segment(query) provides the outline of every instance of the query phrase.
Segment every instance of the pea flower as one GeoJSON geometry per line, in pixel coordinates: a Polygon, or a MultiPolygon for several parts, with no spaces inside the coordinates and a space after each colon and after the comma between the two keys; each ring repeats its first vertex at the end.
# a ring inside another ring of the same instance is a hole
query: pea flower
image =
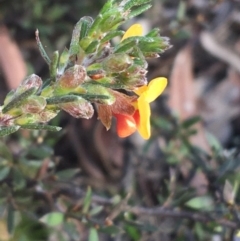
{"type": "Polygon", "coordinates": [[[138,36],[142,36],[143,32],[143,29],[141,25],[139,24],[133,24],[133,25],[129,27],[123,36],[121,40],[122,42],[125,38],[126,39],[130,37],[138,36]]]}
{"type": "Polygon", "coordinates": [[[137,130],[138,130],[141,136],[145,139],[149,139],[151,135],[150,120],[151,113],[150,104],[153,101],[163,92],[167,84],[167,78],[159,77],[152,80],[147,86],[143,86],[134,91],[138,95],[138,99],[132,103],[135,108],[135,112],[131,115],[114,114],[117,120],[117,132],[120,137],[126,137],[132,134],[137,130]]]}

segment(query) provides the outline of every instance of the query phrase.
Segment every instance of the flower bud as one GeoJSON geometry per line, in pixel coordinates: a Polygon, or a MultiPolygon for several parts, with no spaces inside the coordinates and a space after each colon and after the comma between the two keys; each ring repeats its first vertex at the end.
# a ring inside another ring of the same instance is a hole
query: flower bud
{"type": "Polygon", "coordinates": [[[64,72],[62,76],[58,79],[57,83],[56,90],[55,90],[57,93],[62,90],[71,90],[76,88],[76,87],[84,82],[86,75],[86,70],[83,66],[79,65],[73,65],[75,66],[71,67],[64,72]]]}
{"type": "Polygon", "coordinates": [[[55,117],[56,117],[60,110],[51,110],[45,109],[39,113],[36,114],[36,118],[38,122],[43,123],[45,123],[49,121],[55,117]]]}
{"type": "Polygon", "coordinates": [[[29,76],[24,80],[23,81],[19,87],[17,88],[16,93],[16,94],[20,94],[31,88],[35,88],[36,89],[35,92],[35,94],[42,85],[42,79],[38,76],[34,74],[33,74],[29,76]]]}
{"type": "Polygon", "coordinates": [[[20,106],[22,111],[25,113],[38,113],[42,111],[46,106],[46,101],[43,97],[39,96],[30,96],[25,102],[24,104],[20,106]]]}
{"type": "Polygon", "coordinates": [[[22,125],[31,124],[36,122],[35,115],[33,114],[25,114],[23,115],[22,115],[19,117],[15,119],[14,123],[21,126],[22,125]]]}
{"type": "Polygon", "coordinates": [[[13,116],[8,114],[5,114],[1,113],[1,106],[0,109],[0,126],[8,126],[13,125],[13,116]]]}
{"type": "Polygon", "coordinates": [[[60,108],[67,112],[71,115],[76,118],[83,118],[88,119],[92,117],[94,113],[94,111],[93,107],[90,102],[80,97],[79,96],[77,101],[60,104],[59,105],[60,108]]]}
{"type": "Polygon", "coordinates": [[[5,106],[10,103],[13,99],[27,91],[31,89],[32,89],[31,94],[33,94],[37,92],[42,85],[42,79],[38,76],[34,74],[33,74],[29,76],[24,80],[23,80],[20,86],[15,90],[11,90],[7,95],[4,101],[4,106],[5,106]]]}
{"type": "Polygon", "coordinates": [[[136,65],[132,65],[131,67],[126,70],[126,71],[121,73],[117,76],[115,78],[116,82],[124,84],[129,89],[135,89],[135,88],[143,85],[147,85],[147,80],[146,75],[147,71],[143,68],[140,66],[136,65]]]}
{"type": "Polygon", "coordinates": [[[42,111],[41,112],[32,114],[30,113],[24,114],[19,117],[15,119],[14,124],[21,125],[19,126],[24,125],[40,123],[45,123],[49,121],[55,117],[59,112],[59,110],[48,110],[46,109],[42,111]]]}
{"type": "Polygon", "coordinates": [[[145,85],[147,85],[147,80],[146,76],[140,75],[129,79],[128,86],[131,87],[136,88],[134,87],[139,87],[145,85]]]}
{"type": "Polygon", "coordinates": [[[117,73],[121,72],[125,70],[134,63],[130,56],[124,53],[116,53],[118,54],[113,54],[111,55],[103,61],[103,68],[106,72],[113,73],[117,73]]]}

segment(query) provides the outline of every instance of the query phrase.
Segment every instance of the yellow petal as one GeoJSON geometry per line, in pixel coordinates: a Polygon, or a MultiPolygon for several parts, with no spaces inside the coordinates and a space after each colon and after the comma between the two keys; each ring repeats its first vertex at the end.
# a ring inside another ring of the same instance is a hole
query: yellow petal
{"type": "Polygon", "coordinates": [[[138,128],[138,130],[141,136],[145,139],[149,139],[151,135],[150,117],[151,113],[150,106],[148,102],[146,102],[144,94],[138,98],[138,105],[140,117],[140,122],[138,128]]]}
{"type": "Polygon", "coordinates": [[[127,38],[137,36],[142,36],[143,32],[143,29],[141,25],[139,24],[135,24],[133,25],[129,28],[128,29],[125,33],[121,40],[122,41],[127,38]]]}
{"type": "Polygon", "coordinates": [[[136,94],[140,96],[141,94],[145,92],[148,88],[149,87],[145,85],[143,86],[142,86],[138,88],[135,90],[134,91],[136,94]]]}
{"type": "Polygon", "coordinates": [[[150,82],[146,91],[144,92],[146,101],[149,103],[153,101],[163,92],[167,85],[167,79],[163,77],[159,77],[150,81],[150,82]]]}

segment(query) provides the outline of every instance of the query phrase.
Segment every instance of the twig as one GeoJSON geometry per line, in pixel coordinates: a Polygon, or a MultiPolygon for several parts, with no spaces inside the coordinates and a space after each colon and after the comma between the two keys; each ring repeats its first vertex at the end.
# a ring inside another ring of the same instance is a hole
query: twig
{"type": "Polygon", "coordinates": [[[127,206],[127,203],[130,197],[131,197],[131,193],[128,193],[124,199],[113,209],[106,219],[107,220],[111,220],[111,221],[117,217],[120,213],[125,211],[125,207],[127,206]]]}
{"type": "Polygon", "coordinates": [[[150,208],[138,207],[128,207],[128,211],[129,211],[136,215],[146,215],[155,216],[168,217],[188,219],[205,223],[213,221],[222,226],[234,229],[238,228],[238,227],[237,223],[228,220],[223,218],[221,219],[216,217],[216,218],[208,216],[207,214],[203,214],[185,211],[179,210],[164,209],[161,207],[150,208]]]}
{"type": "MultiPolygon", "coordinates": [[[[57,182],[55,181],[53,182],[48,180],[47,183],[48,186],[49,184],[52,188],[53,187],[57,188],[57,195],[65,195],[73,199],[79,199],[85,197],[86,193],[86,191],[85,191],[78,186],[73,184],[74,183],[69,183],[58,181],[57,182]]],[[[101,205],[113,205],[114,203],[115,202],[111,199],[106,198],[96,195],[92,195],[92,201],[93,203],[97,203],[101,205]]]]}
{"type": "MultiPolygon", "coordinates": [[[[220,225],[232,229],[236,229],[240,227],[237,222],[231,221],[224,218],[214,217],[207,213],[200,213],[180,210],[178,209],[173,209],[165,208],[161,206],[151,208],[145,207],[133,207],[126,204],[125,202],[123,206],[121,202],[121,212],[127,211],[132,213],[136,215],[143,215],[163,217],[169,217],[181,219],[187,219],[204,223],[215,222],[220,225]]],[[[79,198],[83,198],[85,196],[86,192],[77,186],[70,184],[72,185],[66,184],[64,187],[64,183],[61,182],[53,185],[58,185],[60,188],[57,193],[79,198]]],[[[113,205],[115,204],[112,199],[104,198],[93,194],[92,198],[92,202],[97,203],[103,205],[113,205]]],[[[115,218],[115,214],[114,216],[113,218],[115,218]]]]}

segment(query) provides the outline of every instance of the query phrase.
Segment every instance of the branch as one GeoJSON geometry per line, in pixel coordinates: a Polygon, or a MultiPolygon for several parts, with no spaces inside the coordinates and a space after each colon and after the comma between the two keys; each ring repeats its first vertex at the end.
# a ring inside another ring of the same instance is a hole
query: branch
{"type": "Polygon", "coordinates": [[[167,217],[188,219],[205,223],[213,221],[222,226],[234,229],[238,228],[239,225],[235,222],[227,220],[227,219],[216,217],[212,217],[210,216],[206,213],[196,213],[187,211],[177,210],[164,209],[161,207],[150,208],[140,207],[132,207],[128,206],[129,211],[136,215],[143,215],[156,216],[167,217]]]}
{"type": "MultiPolygon", "coordinates": [[[[160,206],[151,208],[143,207],[134,207],[127,205],[121,206],[121,211],[123,212],[127,211],[139,216],[142,215],[156,216],[165,217],[169,217],[181,219],[187,219],[204,223],[215,222],[220,225],[232,229],[236,229],[240,227],[237,222],[231,221],[224,218],[210,216],[209,213],[200,213],[180,210],[178,209],[168,209],[160,206]]],[[[61,182],[56,184],[59,188],[57,193],[69,196],[73,198],[83,198],[87,193],[77,186],[69,185],[70,184],[65,185],[61,182]]],[[[109,205],[111,206],[115,204],[112,199],[104,198],[97,195],[92,195],[92,202],[97,203],[103,205],[109,205]]]]}

